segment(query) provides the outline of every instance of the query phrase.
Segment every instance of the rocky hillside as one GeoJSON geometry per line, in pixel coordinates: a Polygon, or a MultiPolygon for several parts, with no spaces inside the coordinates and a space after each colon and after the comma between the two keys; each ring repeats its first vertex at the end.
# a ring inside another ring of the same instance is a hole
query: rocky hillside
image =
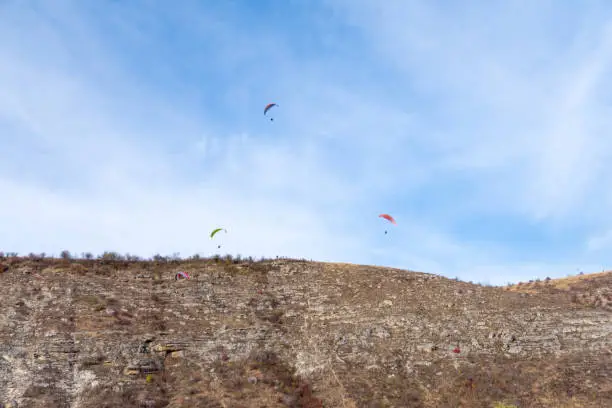
{"type": "Polygon", "coordinates": [[[0,403],[16,407],[382,407],[612,407],[612,315],[609,305],[610,273],[569,290],[545,284],[510,288],[485,287],[423,273],[368,266],[284,260],[249,262],[228,259],[155,261],[85,260],[3,257],[0,261],[0,403]],[[191,279],[174,279],[178,271],[186,272],[191,279]]]}
{"type": "Polygon", "coordinates": [[[582,274],[565,278],[555,279],[548,278],[543,280],[530,281],[526,283],[521,283],[507,287],[507,290],[518,292],[535,294],[550,293],[559,295],[564,294],[569,294],[572,301],[578,303],[604,309],[612,312],[612,272],[606,272],[587,274],[582,274]]]}

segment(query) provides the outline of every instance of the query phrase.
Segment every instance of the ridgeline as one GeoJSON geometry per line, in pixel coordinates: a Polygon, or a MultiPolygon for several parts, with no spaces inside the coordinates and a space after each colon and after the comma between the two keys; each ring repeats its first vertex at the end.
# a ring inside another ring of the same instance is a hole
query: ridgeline
{"type": "Polygon", "coordinates": [[[502,287],[482,286],[430,274],[389,268],[287,259],[252,261],[228,257],[140,260],[136,258],[105,255],[97,259],[74,259],[65,252],[63,258],[0,256],[0,404],[15,407],[301,407],[612,407],[612,272],[502,287]]]}

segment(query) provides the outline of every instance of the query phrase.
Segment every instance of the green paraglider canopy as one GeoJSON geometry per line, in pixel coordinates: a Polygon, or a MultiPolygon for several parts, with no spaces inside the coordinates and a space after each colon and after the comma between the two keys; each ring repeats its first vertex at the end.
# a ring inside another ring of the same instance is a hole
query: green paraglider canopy
{"type": "Polygon", "coordinates": [[[218,232],[223,230],[224,231],[227,233],[227,231],[223,228],[218,228],[214,229],[211,233],[210,236],[211,240],[218,232]]]}

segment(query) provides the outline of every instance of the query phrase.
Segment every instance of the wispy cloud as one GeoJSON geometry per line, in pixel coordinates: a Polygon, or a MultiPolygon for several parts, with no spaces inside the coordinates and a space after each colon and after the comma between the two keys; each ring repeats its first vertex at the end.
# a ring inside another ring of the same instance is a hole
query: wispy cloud
{"type": "Polygon", "coordinates": [[[548,3],[443,5],[432,2],[381,2],[354,0],[298,4],[206,3],[187,1],[171,6],[138,1],[93,3],[69,1],[31,5],[8,2],[0,10],[0,138],[3,148],[0,170],[1,190],[6,199],[0,201],[0,246],[5,250],[46,252],[115,250],[148,255],[156,252],[209,253],[218,250],[207,234],[216,225],[226,226],[222,251],[247,255],[283,255],[395,266],[496,283],[572,273],[577,269],[600,268],[612,259],[595,236],[612,228],[609,157],[612,147],[609,106],[612,8],[605,5],[551,7],[548,3]],[[279,103],[274,123],[262,117],[263,106],[270,101],[279,103]],[[381,212],[393,213],[400,225],[388,226],[376,216],[381,212]]]}

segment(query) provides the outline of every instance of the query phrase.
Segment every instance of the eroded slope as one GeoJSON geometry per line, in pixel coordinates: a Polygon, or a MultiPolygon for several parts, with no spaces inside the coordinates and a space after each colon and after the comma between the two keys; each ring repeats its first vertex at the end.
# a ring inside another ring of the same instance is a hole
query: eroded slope
{"type": "Polygon", "coordinates": [[[506,401],[522,406],[612,406],[612,315],[606,307],[576,302],[569,293],[554,291],[525,293],[464,283],[429,274],[366,266],[282,260],[250,263],[200,261],[144,262],[4,259],[0,281],[3,291],[0,307],[0,401],[14,400],[23,406],[92,407],[117,406],[184,407],[335,406],[372,407],[490,407],[495,402],[506,401]],[[191,280],[173,280],[177,271],[189,272],[191,280]]]}

